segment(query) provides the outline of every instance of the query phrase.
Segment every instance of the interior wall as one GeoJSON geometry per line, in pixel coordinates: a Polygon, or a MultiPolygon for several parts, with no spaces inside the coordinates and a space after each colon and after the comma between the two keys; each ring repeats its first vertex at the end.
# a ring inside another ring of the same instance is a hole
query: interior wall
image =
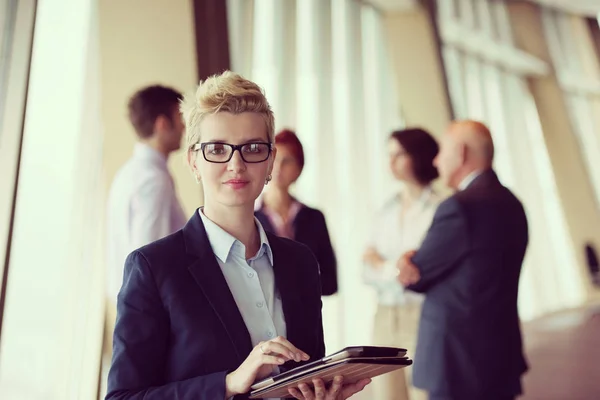
{"type": "MultiPolygon", "coordinates": [[[[104,174],[107,189],[118,170],[131,155],[136,136],[127,118],[127,103],[131,95],[142,87],[153,84],[160,84],[171,86],[184,93],[194,89],[197,82],[194,19],[192,1],[130,0],[105,0],[98,2],[100,31],[102,114],[104,129],[104,174]]],[[[182,205],[187,214],[191,215],[194,209],[200,205],[202,200],[201,186],[197,185],[184,163],[181,150],[171,156],[169,163],[182,205]]]]}
{"type": "Polygon", "coordinates": [[[392,59],[395,83],[401,106],[400,113],[405,122],[406,126],[421,126],[437,136],[445,130],[451,119],[451,107],[449,103],[445,82],[445,74],[439,54],[435,30],[427,10],[421,6],[416,6],[408,10],[386,13],[384,20],[387,43],[392,59]]]}
{"type": "MultiPolygon", "coordinates": [[[[587,289],[586,297],[590,300],[598,297],[598,291],[592,288],[583,250],[585,243],[589,241],[600,246],[600,211],[595,205],[594,194],[568,113],[560,86],[555,73],[542,77],[529,78],[529,87],[534,97],[548,150],[556,179],[556,184],[565,214],[570,235],[577,259],[579,265],[564,268],[578,268],[587,289]]],[[[511,2],[507,4],[515,37],[515,45],[552,65],[543,29],[540,7],[526,2],[511,2]]]]}

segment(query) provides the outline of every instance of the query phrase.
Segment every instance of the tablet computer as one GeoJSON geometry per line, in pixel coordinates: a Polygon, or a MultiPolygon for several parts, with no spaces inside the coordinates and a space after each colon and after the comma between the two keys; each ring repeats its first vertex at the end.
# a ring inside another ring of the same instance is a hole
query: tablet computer
{"type": "Polygon", "coordinates": [[[341,360],[361,357],[364,358],[392,358],[405,357],[407,350],[403,348],[374,346],[350,346],[342,349],[321,359],[302,365],[272,377],[267,378],[254,384],[250,389],[257,390],[289,378],[291,376],[307,371],[322,367],[323,365],[335,362],[341,360]]]}
{"type": "Polygon", "coordinates": [[[344,384],[354,383],[366,378],[370,378],[384,374],[411,365],[412,361],[406,357],[386,357],[378,358],[356,357],[352,358],[343,359],[319,365],[290,375],[293,370],[286,372],[287,378],[279,380],[250,393],[250,399],[268,398],[277,397],[285,398],[290,396],[288,392],[289,388],[296,387],[301,383],[305,383],[312,387],[312,379],[319,378],[327,385],[331,383],[335,376],[344,376],[344,384]]]}

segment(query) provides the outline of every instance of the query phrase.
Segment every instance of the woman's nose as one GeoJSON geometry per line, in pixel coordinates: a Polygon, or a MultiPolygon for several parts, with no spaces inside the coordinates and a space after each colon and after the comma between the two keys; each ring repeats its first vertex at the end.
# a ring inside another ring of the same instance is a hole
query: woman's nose
{"type": "Polygon", "coordinates": [[[236,172],[245,170],[246,166],[244,161],[243,160],[239,151],[234,151],[232,157],[228,163],[228,170],[236,172]]]}

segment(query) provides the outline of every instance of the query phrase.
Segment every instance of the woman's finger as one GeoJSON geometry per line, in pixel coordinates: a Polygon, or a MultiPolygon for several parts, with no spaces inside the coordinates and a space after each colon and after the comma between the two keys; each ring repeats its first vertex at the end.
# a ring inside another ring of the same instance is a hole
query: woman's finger
{"type": "Polygon", "coordinates": [[[313,379],[314,391],[314,395],[316,400],[324,400],[327,392],[324,382],[320,379],[313,379]]]}
{"type": "Polygon", "coordinates": [[[279,342],[272,341],[268,341],[258,345],[257,347],[262,354],[269,355],[279,356],[285,358],[287,362],[287,360],[294,360],[299,359],[298,355],[287,346],[279,342]]]}
{"type": "Polygon", "coordinates": [[[258,357],[258,362],[262,365],[281,365],[283,364],[288,360],[284,358],[279,356],[273,355],[268,355],[264,354],[266,355],[261,355],[259,359],[258,357]]]}
{"type": "Polygon", "coordinates": [[[290,352],[296,356],[291,358],[298,362],[303,360],[306,361],[310,358],[308,354],[299,349],[286,339],[285,337],[279,336],[268,343],[275,343],[280,344],[286,347],[290,352]]]}
{"type": "Polygon", "coordinates": [[[335,376],[334,379],[328,392],[328,397],[332,399],[337,399],[338,394],[341,392],[343,384],[343,376],[335,376]]]}
{"type": "Polygon", "coordinates": [[[315,398],[313,393],[311,389],[308,384],[302,383],[298,386],[298,388],[302,394],[305,400],[314,400],[315,398]]]}
{"type": "Polygon", "coordinates": [[[303,400],[304,400],[304,398],[300,391],[298,389],[294,388],[290,388],[289,390],[288,388],[288,393],[296,399],[303,400]]]}

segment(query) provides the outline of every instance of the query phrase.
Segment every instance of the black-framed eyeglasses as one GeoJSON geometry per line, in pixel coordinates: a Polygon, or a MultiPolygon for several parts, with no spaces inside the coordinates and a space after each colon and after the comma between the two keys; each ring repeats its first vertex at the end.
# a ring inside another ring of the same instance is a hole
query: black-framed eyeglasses
{"type": "Polygon", "coordinates": [[[240,153],[242,160],[247,163],[258,163],[266,161],[269,157],[273,148],[273,144],[268,142],[252,142],[239,145],[234,145],[226,143],[210,142],[206,142],[202,143],[198,143],[191,147],[193,151],[202,151],[203,156],[206,161],[214,163],[226,163],[230,161],[236,149],[240,153]]]}

